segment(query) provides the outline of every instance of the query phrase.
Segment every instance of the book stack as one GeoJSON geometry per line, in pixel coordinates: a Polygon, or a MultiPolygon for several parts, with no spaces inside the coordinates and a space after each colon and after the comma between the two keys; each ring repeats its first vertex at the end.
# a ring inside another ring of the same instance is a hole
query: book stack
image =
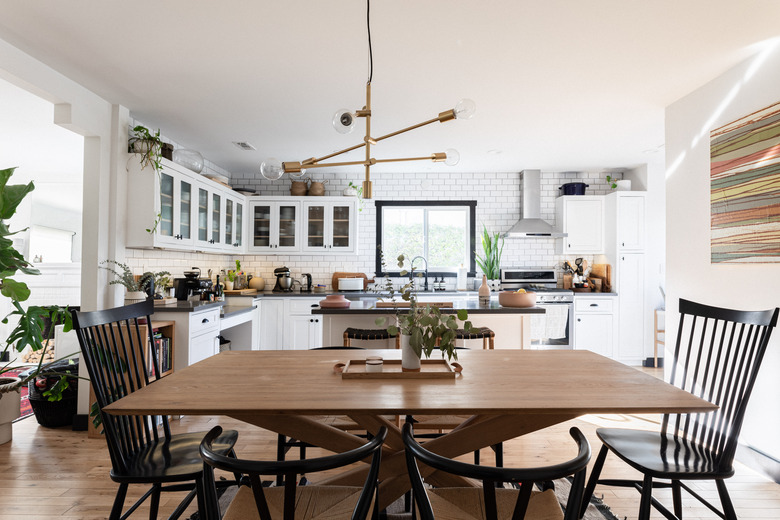
{"type": "MultiPolygon", "coordinates": [[[[163,336],[163,334],[159,331],[155,331],[154,336],[154,347],[159,364],[161,373],[164,374],[172,369],[171,338],[163,336]]],[[[150,354],[148,372],[150,377],[156,377],[158,374],[155,374],[151,355],[150,354]]]]}

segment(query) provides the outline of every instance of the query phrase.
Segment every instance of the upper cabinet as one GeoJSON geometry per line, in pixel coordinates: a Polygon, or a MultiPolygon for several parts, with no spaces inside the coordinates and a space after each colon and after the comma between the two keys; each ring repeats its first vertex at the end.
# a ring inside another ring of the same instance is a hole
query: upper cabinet
{"type": "Polygon", "coordinates": [[[605,201],[603,196],[561,196],[556,199],[556,228],[569,236],[557,240],[557,254],[600,254],[604,252],[604,223],[605,201]]]}
{"type": "Polygon", "coordinates": [[[351,253],[357,251],[357,199],[350,197],[249,197],[250,229],[248,251],[254,253],[277,254],[308,254],[351,253]]]}
{"type": "Polygon", "coordinates": [[[311,202],[307,201],[303,203],[303,213],[304,223],[303,228],[305,232],[303,247],[303,252],[355,252],[355,239],[356,231],[355,211],[356,207],[353,200],[343,198],[336,202],[311,202]]]}
{"type": "Polygon", "coordinates": [[[634,251],[644,251],[645,247],[645,192],[629,192],[614,192],[607,197],[607,214],[615,216],[615,244],[618,250],[627,252],[634,251]]]}
{"type": "Polygon", "coordinates": [[[142,170],[138,161],[132,156],[128,164],[127,215],[127,248],[162,248],[192,251],[197,250],[209,252],[230,253],[244,252],[244,235],[246,197],[166,159],[162,159],[163,168],[158,176],[150,166],[142,170]],[[231,220],[228,225],[228,211],[231,220]]]}

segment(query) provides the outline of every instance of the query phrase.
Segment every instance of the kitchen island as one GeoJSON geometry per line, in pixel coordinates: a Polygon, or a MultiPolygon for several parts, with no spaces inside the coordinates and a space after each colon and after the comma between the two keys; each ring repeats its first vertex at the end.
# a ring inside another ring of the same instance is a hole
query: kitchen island
{"type": "MultiPolygon", "coordinates": [[[[467,301],[453,301],[453,307],[440,308],[441,313],[454,313],[461,309],[467,310],[469,314],[468,319],[474,327],[488,327],[495,332],[495,348],[530,348],[530,316],[534,314],[544,314],[544,309],[538,307],[522,308],[502,306],[493,300],[488,306],[481,306],[474,300],[467,301]]],[[[387,325],[395,323],[395,313],[403,313],[404,308],[377,308],[377,299],[363,299],[359,301],[352,301],[348,308],[314,308],[311,313],[323,316],[323,345],[329,346],[343,345],[343,331],[349,327],[369,329],[380,328],[376,323],[377,318],[385,317],[387,325]]],[[[394,348],[394,340],[352,343],[357,346],[365,346],[371,348],[394,348]]],[[[425,305],[426,301],[418,304],[425,305]]]]}

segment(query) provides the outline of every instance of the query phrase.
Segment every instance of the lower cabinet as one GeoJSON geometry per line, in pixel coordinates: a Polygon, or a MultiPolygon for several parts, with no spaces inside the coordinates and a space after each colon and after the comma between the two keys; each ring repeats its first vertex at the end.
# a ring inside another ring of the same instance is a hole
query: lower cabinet
{"type": "Polygon", "coordinates": [[[323,330],[322,317],[318,315],[312,315],[311,310],[317,306],[321,298],[292,297],[288,298],[264,298],[261,305],[260,330],[260,348],[264,350],[273,350],[290,349],[303,350],[323,346],[323,330]]]}
{"type": "Polygon", "coordinates": [[[589,350],[606,357],[615,357],[616,322],[614,313],[615,303],[615,297],[575,297],[574,304],[574,348],[578,350],[589,350]]]}

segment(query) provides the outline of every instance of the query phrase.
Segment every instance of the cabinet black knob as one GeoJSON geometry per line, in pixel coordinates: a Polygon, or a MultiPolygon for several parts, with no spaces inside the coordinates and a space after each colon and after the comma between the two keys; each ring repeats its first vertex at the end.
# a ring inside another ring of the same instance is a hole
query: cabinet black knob
{"type": "Polygon", "coordinates": [[[320,321],[317,319],[315,319],[315,322],[317,323],[320,321]]]}
{"type": "Polygon", "coordinates": [[[578,318],[577,321],[580,322],[581,322],[581,318],[578,318]]]}
{"type": "Polygon", "coordinates": [[[315,321],[312,319],[310,319],[310,323],[313,323],[315,321]]]}

